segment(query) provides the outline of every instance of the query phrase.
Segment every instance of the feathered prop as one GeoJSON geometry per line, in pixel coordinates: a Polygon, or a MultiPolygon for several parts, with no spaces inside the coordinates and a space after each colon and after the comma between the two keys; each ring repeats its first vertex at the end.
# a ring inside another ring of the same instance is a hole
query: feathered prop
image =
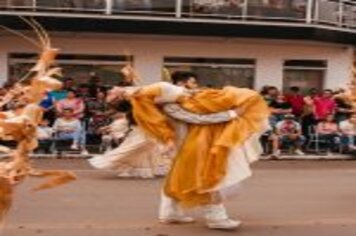
{"type": "Polygon", "coordinates": [[[353,68],[352,73],[352,79],[350,85],[350,96],[351,102],[353,109],[353,113],[352,115],[354,119],[352,119],[352,120],[356,126],[356,64],[353,68]]]}
{"type": "Polygon", "coordinates": [[[125,84],[138,84],[141,80],[141,79],[137,72],[134,68],[133,57],[127,54],[126,57],[127,64],[119,71],[124,75],[124,80],[125,84]]]}
{"type": "Polygon", "coordinates": [[[3,98],[0,102],[0,106],[3,106],[16,98],[23,106],[20,112],[15,112],[9,111],[0,113],[0,138],[5,138],[18,142],[15,151],[2,146],[0,147],[0,151],[8,154],[11,158],[8,162],[0,162],[0,219],[2,219],[10,208],[12,200],[14,186],[24,181],[28,177],[51,177],[51,179],[35,188],[36,191],[55,187],[59,185],[67,183],[76,179],[75,175],[71,172],[67,171],[53,170],[39,170],[32,167],[29,160],[29,156],[38,145],[36,134],[36,128],[42,119],[43,111],[38,104],[43,98],[46,92],[62,88],[62,83],[54,77],[60,75],[60,68],[52,68],[59,50],[52,47],[50,39],[47,33],[37,21],[21,17],[20,18],[31,27],[38,37],[38,42],[19,32],[15,31],[3,26],[0,27],[10,32],[23,38],[36,46],[41,48],[41,53],[37,62],[24,77],[21,78],[17,83],[3,98]],[[20,84],[29,79],[31,79],[29,86],[24,86],[20,84]]]}

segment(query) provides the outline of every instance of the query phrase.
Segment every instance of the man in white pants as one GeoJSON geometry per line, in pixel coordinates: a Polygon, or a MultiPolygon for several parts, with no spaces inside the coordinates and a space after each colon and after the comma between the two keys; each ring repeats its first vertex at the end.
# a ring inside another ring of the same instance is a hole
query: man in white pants
{"type": "MultiPolygon", "coordinates": [[[[169,116],[174,119],[173,123],[174,123],[178,141],[177,146],[179,148],[187,132],[187,123],[205,125],[227,122],[238,117],[239,110],[232,110],[224,112],[202,115],[186,111],[177,104],[175,102],[170,104],[165,104],[163,107],[164,112],[169,116]]],[[[223,204],[221,203],[204,206],[204,214],[208,227],[212,229],[236,229],[240,224],[241,222],[230,219],[223,204]]],[[[171,199],[162,192],[159,213],[159,219],[161,223],[189,223],[194,222],[194,219],[185,215],[183,211],[175,200],[171,199]]],[[[177,72],[172,76],[174,85],[182,86],[190,90],[198,89],[196,77],[194,74],[181,72],[177,72]]]]}

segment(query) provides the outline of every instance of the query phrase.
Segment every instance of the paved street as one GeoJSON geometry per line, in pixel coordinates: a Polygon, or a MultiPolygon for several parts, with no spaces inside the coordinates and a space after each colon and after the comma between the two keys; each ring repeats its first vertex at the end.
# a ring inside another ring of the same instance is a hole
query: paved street
{"type": "Polygon", "coordinates": [[[47,160],[35,162],[39,166],[50,168],[57,167],[75,170],[80,178],[73,184],[40,193],[30,193],[29,188],[34,186],[38,180],[28,181],[17,190],[15,204],[8,218],[3,231],[3,235],[10,236],[114,236],[159,236],[224,235],[259,236],[265,235],[274,236],[309,236],[319,235],[356,236],[356,161],[263,161],[254,166],[255,176],[244,184],[238,196],[227,203],[231,215],[242,220],[244,224],[240,229],[234,232],[226,232],[210,231],[203,227],[203,223],[200,218],[196,224],[167,226],[158,224],[156,218],[160,186],[163,180],[122,180],[115,178],[114,173],[91,170],[83,160],[47,160]]]}

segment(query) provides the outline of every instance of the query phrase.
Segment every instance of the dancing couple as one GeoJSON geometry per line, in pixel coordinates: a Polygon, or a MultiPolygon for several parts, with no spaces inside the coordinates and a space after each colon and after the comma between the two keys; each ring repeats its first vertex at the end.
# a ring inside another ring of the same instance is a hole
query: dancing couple
{"type": "MultiPolygon", "coordinates": [[[[229,195],[240,182],[251,176],[250,163],[256,161],[261,153],[259,137],[268,127],[269,110],[263,99],[257,92],[247,89],[231,87],[226,87],[222,89],[199,89],[193,74],[177,72],[172,76],[173,84],[161,82],[141,87],[115,87],[108,94],[107,101],[112,103],[127,100],[132,104],[132,113],[137,128],[147,140],[163,143],[168,150],[175,150],[172,166],[165,183],[163,190],[159,215],[160,223],[189,223],[195,220],[183,214],[185,208],[201,207],[204,211],[207,226],[212,229],[234,229],[241,225],[239,221],[230,219],[223,204],[223,200],[229,195]]],[[[121,147],[121,159],[130,156],[133,151],[121,147]]]]}

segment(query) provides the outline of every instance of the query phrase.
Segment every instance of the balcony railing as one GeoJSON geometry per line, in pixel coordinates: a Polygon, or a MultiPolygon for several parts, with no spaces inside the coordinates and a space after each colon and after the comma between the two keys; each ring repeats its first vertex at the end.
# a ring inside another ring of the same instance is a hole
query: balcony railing
{"type": "Polygon", "coordinates": [[[72,14],[104,14],[108,16],[126,15],[149,16],[161,16],[174,18],[209,19],[216,19],[234,21],[252,21],[299,22],[310,24],[323,24],[338,27],[356,30],[356,1],[352,0],[89,0],[0,0],[0,11],[9,11],[44,12],[72,14]]]}

